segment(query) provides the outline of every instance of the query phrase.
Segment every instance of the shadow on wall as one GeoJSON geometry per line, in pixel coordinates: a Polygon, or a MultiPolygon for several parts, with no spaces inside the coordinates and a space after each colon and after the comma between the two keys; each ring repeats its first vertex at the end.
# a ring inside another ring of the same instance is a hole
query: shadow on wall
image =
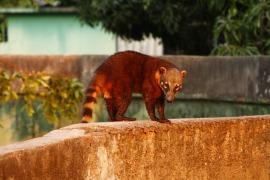
{"type": "Polygon", "coordinates": [[[41,105],[36,102],[34,106],[35,111],[32,117],[29,117],[25,105],[18,103],[16,106],[13,101],[12,103],[8,103],[0,105],[0,123],[2,127],[0,127],[0,146],[3,145],[23,140],[31,139],[32,138],[41,136],[54,129],[66,126],[75,123],[79,122],[79,113],[77,117],[73,119],[65,118],[60,119],[56,124],[51,123],[45,118],[41,105]]]}

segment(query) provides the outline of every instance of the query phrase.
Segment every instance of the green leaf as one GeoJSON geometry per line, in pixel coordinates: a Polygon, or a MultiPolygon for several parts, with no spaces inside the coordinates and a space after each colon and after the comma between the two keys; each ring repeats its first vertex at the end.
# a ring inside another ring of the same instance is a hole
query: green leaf
{"type": "Polygon", "coordinates": [[[65,98],[69,97],[68,96],[66,92],[62,92],[61,95],[61,97],[65,98]]]}
{"type": "Polygon", "coordinates": [[[25,112],[31,118],[36,115],[37,111],[42,111],[48,122],[52,122],[54,123],[60,120],[60,118],[70,118],[75,116],[74,114],[79,112],[77,106],[81,103],[83,95],[82,84],[76,79],[72,78],[54,77],[46,75],[39,73],[14,73],[9,76],[10,73],[3,71],[0,74],[0,102],[8,102],[14,100],[18,100],[24,104],[23,107],[25,107],[17,111],[18,113],[25,112]],[[42,106],[34,108],[38,101],[42,106]]]}
{"type": "Polygon", "coordinates": [[[43,78],[41,79],[37,79],[37,82],[44,87],[49,87],[47,80],[44,80],[43,78]]]}
{"type": "Polygon", "coordinates": [[[10,77],[8,73],[4,71],[2,75],[3,75],[3,78],[7,80],[7,79],[11,78],[10,77]]]}
{"type": "Polygon", "coordinates": [[[18,99],[19,97],[15,91],[11,91],[11,95],[12,99],[18,99]]]}
{"type": "Polygon", "coordinates": [[[27,113],[29,117],[32,117],[35,111],[34,110],[32,106],[27,106],[27,113]]]}

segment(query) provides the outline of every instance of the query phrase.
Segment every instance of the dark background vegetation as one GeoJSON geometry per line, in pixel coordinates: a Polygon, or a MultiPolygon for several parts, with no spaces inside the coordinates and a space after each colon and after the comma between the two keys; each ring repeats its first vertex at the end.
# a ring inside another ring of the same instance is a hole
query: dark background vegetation
{"type": "Polygon", "coordinates": [[[164,54],[171,54],[216,55],[270,55],[270,0],[169,0],[101,0],[10,0],[0,0],[0,7],[31,7],[35,8],[48,7],[74,7],[78,9],[78,14],[82,21],[93,27],[101,24],[104,29],[127,39],[140,40],[150,35],[161,38],[164,45],[164,54]]]}

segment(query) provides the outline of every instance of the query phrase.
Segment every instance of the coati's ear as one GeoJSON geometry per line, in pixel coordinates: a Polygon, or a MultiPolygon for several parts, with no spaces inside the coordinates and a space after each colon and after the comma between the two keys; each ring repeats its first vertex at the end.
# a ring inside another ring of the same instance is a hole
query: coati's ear
{"type": "Polygon", "coordinates": [[[160,74],[162,74],[166,73],[167,69],[164,67],[160,67],[159,70],[160,74]]]}
{"type": "Polygon", "coordinates": [[[186,70],[182,70],[180,73],[180,75],[184,78],[186,76],[187,72],[186,70]]]}

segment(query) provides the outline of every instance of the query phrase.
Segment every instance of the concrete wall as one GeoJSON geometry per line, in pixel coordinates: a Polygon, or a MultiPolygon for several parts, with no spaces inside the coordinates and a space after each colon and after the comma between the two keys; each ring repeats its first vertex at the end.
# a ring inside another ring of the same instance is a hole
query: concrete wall
{"type": "Polygon", "coordinates": [[[240,179],[251,180],[255,179],[266,180],[270,179],[270,116],[252,116],[254,117],[193,119],[187,119],[173,120],[171,124],[162,124],[151,121],[145,121],[110,123],[77,124],[53,131],[42,137],[11,145],[0,148],[0,179],[105,179],[184,179],[240,179]]]}
{"type": "Polygon", "coordinates": [[[270,68],[270,57],[265,56],[237,57],[206,57],[172,56],[164,57],[175,63],[180,67],[187,69],[189,77],[188,77],[185,89],[184,88],[185,95],[194,98],[231,101],[237,102],[270,103],[270,68]]]}
{"type": "MultiPolygon", "coordinates": [[[[270,57],[266,56],[242,57],[213,57],[191,56],[163,56],[162,58],[166,59],[177,65],[179,68],[186,69],[188,73],[181,98],[194,99],[206,99],[211,100],[255,103],[270,104],[270,57]]],[[[53,74],[76,76],[86,85],[91,78],[95,70],[108,56],[97,55],[87,56],[30,56],[2,55],[0,58],[0,69],[7,69],[25,71],[44,71],[53,74]]]]}
{"type": "MultiPolygon", "coordinates": [[[[212,57],[190,56],[163,56],[162,58],[167,59],[181,68],[186,69],[188,72],[183,91],[178,97],[176,101],[172,104],[168,104],[165,110],[168,118],[191,117],[207,117],[230,116],[256,115],[265,114],[270,114],[270,68],[270,57],[266,56],[244,57],[212,57]]],[[[86,85],[87,85],[95,70],[108,56],[99,55],[95,56],[91,55],[87,56],[17,56],[0,56],[0,69],[7,69],[25,71],[44,71],[48,73],[61,75],[77,77],[86,85]]],[[[143,102],[139,99],[134,99],[129,108],[127,114],[140,119],[148,118],[143,102]]],[[[105,106],[101,106],[98,111],[95,111],[95,116],[98,121],[107,121],[105,106]]]]}

